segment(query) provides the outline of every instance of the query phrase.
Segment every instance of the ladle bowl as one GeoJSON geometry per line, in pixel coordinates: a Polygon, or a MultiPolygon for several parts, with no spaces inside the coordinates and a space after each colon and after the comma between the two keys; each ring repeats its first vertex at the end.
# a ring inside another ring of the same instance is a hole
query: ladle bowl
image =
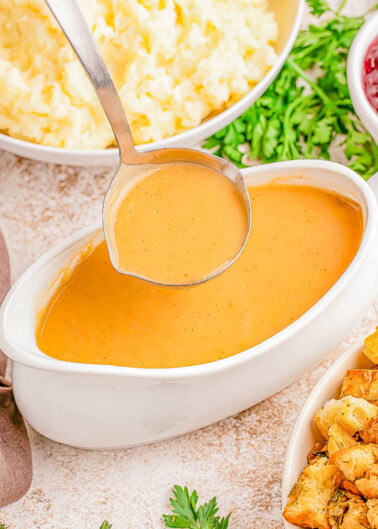
{"type": "Polygon", "coordinates": [[[182,287],[195,285],[214,278],[231,266],[240,255],[247,241],[251,226],[251,208],[248,193],[241,172],[235,165],[228,161],[198,150],[179,148],[169,148],[149,151],[141,153],[135,149],[131,132],[121,101],[92,34],[78,5],[75,0],[45,0],[66,36],[89,78],[102,105],[113,131],[119,151],[120,159],[119,165],[116,173],[110,184],[105,197],[103,211],[103,227],[112,263],[118,272],[140,278],[164,286],[182,287]],[[172,162],[194,163],[222,173],[232,181],[244,204],[247,221],[247,228],[243,243],[236,255],[214,271],[209,270],[209,274],[199,281],[184,282],[174,285],[158,281],[153,278],[141,276],[131,270],[122,270],[117,266],[110,238],[111,211],[115,201],[115,196],[119,194],[123,186],[132,187],[131,179],[138,181],[138,177],[145,167],[155,165],[159,167],[172,162]]]}

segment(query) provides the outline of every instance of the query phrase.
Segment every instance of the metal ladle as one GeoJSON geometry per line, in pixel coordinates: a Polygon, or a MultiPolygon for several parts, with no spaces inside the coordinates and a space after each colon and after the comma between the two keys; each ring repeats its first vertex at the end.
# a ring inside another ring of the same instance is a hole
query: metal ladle
{"type": "Polygon", "coordinates": [[[80,9],[75,0],[45,0],[66,36],[88,76],[96,92],[111,126],[116,140],[120,155],[120,164],[114,177],[110,184],[105,197],[103,211],[103,221],[105,237],[108,245],[109,253],[114,268],[121,273],[146,280],[159,285],[179,287],[190,286],[209,280],[217,276],[234,263],[241,253],[247,241],[251,225],[251,207],[247,190],[240,170],[232,163],[224,159],[194,149],[176,148],[166,148],[142,153],[136,150],[133,141],[131,131],[121,101],[92,34],[80,9]],[[227,176],[234,184],[237,191],[242,197],[248,221],[244,243],[234,258],[205,278],[198,281],[172,285],[159,282],[147,277],[143,277],[131,271],[120,270],[115,263],[112,246],[109,241],[109,231],[111,212],[122,190],[126,186],[131,187],[141,173],[155,166],[159,166],[172,162],[198,164],[214,170],[227,176]]]}

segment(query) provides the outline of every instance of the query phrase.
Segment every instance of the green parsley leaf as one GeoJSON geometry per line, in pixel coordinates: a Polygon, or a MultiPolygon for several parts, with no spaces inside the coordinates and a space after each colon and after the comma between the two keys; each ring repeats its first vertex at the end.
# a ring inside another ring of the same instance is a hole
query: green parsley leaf
{"type": "Polygon", "coordinates": [[[326,1],[324,0],[308,0],[308,4],[310,5],[311,10],[313,14],[319,16],[330,9],[326,1]]]}
{"type": "Polygon", "coordinates": [[[355,114],[347,85],[346,66],[349,48],[360,27],[364,22],[364,18],[345,17],[340,14],[346,2],[342,0],[337,12],[332,11],[325,0],[307,0],[314,14],[320,15],[329,10],[332,16],[317,26],[312,25],[306,30],[300,32],[291,54],[278,76],[262,97],[258,100],[236,120],[207,140],[203,146],[211,149],[214,154],[229,158],[240,167],[245,167],[243,155],[239,146],[246,144],[249,149],[249,160],[260,159],[263,163],[304,158],[319,158],[330,159],[330,148],[337,136],[341,136],[343,149],[349,166],[367,179],[378,171],[378,147],[355,114]],[[315,69],[319,72],[315,81],[311,76],[315,69]]]}
{"type": "MultiPolygon", "coordinates": [[[[112,528],[112,524],[111,524],[107,521],[105,520],[102,524],[100,528],[101,529],[110,529],[112,528]]],[[[0,528],[1,529],[1,526],[0,528]]]]}
{"type": "Polygon", "coordinates": [[[202,529],[228,529],[230,514],[225,518],[221,518],[216,515],[218,511],[217,502],[215,497],[208,502],[202,505],[197,508],[198,496],[195,490],[190,494],[187,487],[183,488],[175,484],[173,491],[174,498],[170,498],[170,502],[172,507],[172,515],[163,515],[165,526],[171,528],[202,529]]]}
{"type": "Polygon", "coordinates": [[[332,502],[338,502],[344,495],[344,494],[340,489],[336,489],[336,490],[333,495],[331,499],[332,502]]]}
{"type": "Polygon", "coordinates": [[[335,119],[331,117],[326,117],[318,121],[317,121],[315,129],[314,127],[313,142],[315,144],[329,144],[332,136],[332,132],[335,119]]]}
{"type": "Polygon", "coordinates": [[[240,166],[241,166],[242,158],[242,153],[238,150],[237,146],[235,147],[231,145],[226,145],[224,148],[224,154],[240,166]]]}
{"type": "Polygon", "coordinates": [[[272,157],[279,143],[278,139],[280,135],[281,131],[281,126],[280,122],[276,117],[272,117],[269,121],[267,125],[263,140],[263,148],[264,156],[268,158],[272,157]]]}
{"type": "Polygon", "coordinates": [[[312,455],[315,457],[326,457],[326,458],[328,457],[326,452],[324,451],[312,451],[312,455]]]}

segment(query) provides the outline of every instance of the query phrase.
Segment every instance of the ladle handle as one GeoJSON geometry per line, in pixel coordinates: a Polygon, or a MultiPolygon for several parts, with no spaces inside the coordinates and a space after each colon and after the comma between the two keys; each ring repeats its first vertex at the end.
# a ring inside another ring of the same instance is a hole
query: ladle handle
{"type": "Polygon", "coordinates": [[[92,34],[76,0],[45,0],[71,45],[87,74],[97,94],[114,133],[120,153],[121,160],[129,164],[133,163],[138,154],[134,146],[130,128],[121,101],[92,34]]]}

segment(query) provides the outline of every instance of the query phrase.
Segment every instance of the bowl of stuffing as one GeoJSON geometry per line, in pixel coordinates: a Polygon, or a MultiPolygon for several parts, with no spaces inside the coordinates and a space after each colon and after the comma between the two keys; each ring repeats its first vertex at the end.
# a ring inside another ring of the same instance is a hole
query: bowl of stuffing
{"type": "Polygon", "coordinates": [[[300,412],[291,434],[285,460],[282,484],[282,503],[286,529],[301,527],[324,529],[376,529],[378,525],[378,328],[373,334],[344,353],[332,366],[314,388],[300,412]]]}
{"type": "MultiPolygon", "coordinates": [[[[140,150],[179,146],[192,146],[229,124],[261,96],[279,72],[293,45],[299,30],[304,8],[304,0],[221,0],[164,1],[116,0],[112,2],[80,0],[81,6],[118,90],[130,124],[135,142],[140,150]]],[[[3,14],[0,23],[0,84],[2,96],[0,102],[0,148],[25,157],[47,162],[89,166],[118,164],[118,154],[111,129],[95,93],[71,48],[43,0],[0,0],[0,10],[3,14]]]]}

